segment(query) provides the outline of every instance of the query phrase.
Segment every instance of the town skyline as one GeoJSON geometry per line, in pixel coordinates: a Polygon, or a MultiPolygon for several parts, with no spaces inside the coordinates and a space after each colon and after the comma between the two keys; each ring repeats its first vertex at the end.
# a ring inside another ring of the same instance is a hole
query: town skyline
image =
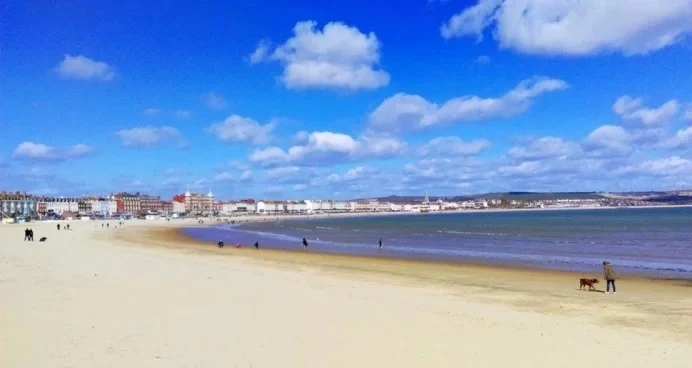
{"type": "Polygon", "coordinates": [[[151,220],[195,216],[211,217],[216,216],[270,215],[287,214],[292,215],[346,213],[437,213],[453,211],[496,209],[509,210],[532,209],[555,209],[633,207],[645,207],[675,205],[692,205],[692,191],[667,194],[623,195],[608,193],[566,193],[544,198],[538,193],[515,193],[515,197],[507,197],[499,194],[476,197],[430,198],[427,192],[421,199],[415,197],[356,199],[350,200],[318,199],[274,200],[264,199],[218,200],[211,191],[206,194],[187,191],[168,200],[160,196],[141,193],[113,193],[105,196],[57,197],[36,196],[29,194],[0,192],[0,218],[4,221],[29,221],[33,219],[85,219],[142,218],[151,220]]]}
{"type": "Polygon", "coordinates": [[[566,192],[577,189],[589,192],[670,191],[692,187],[692,80],[687,63],[692,59],[692,2],[666,1],[651,13],[646,3],[617,0],[608,2],[555,0],[556,7],[540,1],[526,1],[519,5],[504,0],[450,1],[415,0],[400,9],[363,0],[331,3],[306,1],[284,10],[280,1],[182,3],[162,13],[157,3],[126,0],[116,5],[86,2],[40,3],[10,0],[0,3],[0,54],[0,127],[4,139],[0,151],[0,186],[9,191],[25,190],[38,195],[75,196],[83,193],[142,192],[168,197],[185,191],[212,192],[222,198],[365,198],[392,195],[466,195],[507,191],[566,192]],[[268,14],[267,9],[282,9],[281,13],[268,14]]]}

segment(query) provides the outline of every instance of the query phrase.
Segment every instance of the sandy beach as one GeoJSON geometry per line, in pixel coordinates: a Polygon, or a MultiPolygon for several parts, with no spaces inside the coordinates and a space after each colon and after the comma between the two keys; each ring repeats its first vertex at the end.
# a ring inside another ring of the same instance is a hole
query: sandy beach
{"type": "Polygon", "coordinates": [[[692,358],[692,285],[687,281],[624,278],[618,281],[618,295],[578,291],[578,277],[594,276],[557,272],[318,254],[303,252],[224,248],[196,242],[181,236],[175,227],[197,224],[193,219],[167,222],[128,221],[125,227],[102,229],[99,222],[72,222],[71,231],[57,231],[54,223],[0,225],[0,367],[460,367],[614,367],[688,367],[692,358]],[[48,242],[22,242],[25,225],[33,227],[36,239],[46,235],[48,242]]]}

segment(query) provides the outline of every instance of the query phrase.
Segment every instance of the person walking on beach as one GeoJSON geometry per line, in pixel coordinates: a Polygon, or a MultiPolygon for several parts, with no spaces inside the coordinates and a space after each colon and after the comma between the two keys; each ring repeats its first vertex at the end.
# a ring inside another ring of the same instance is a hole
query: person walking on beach
{"type": "Polygon", "coordinates": [[[382,249],[383,243],[381,237],[379,240],[379,249],[382,249]]]}
{"type": "Polygon", "coordinates": [[[603,261],[604,273],[604,277],[607,283],[607,288],[606,293],[610,293],[611,284],[612,286],[612,290],[614,295],[616,292],[616,285],[615,287],[616,274],[611,263],[607,261],[603,261]]]}
{"type": "Polygon", "coordinates": [[[33,229],[28,229],[29,241],[34,241],[34,234],[33,229]]]}
{"type": "Polygon", "coordinates": [[[58,232],[60,229],[60,225],[58,222],[57,227],[58,232]]]}
{"type": "Polygon", "coordinates": [[[25,234],[24,241],[28,241],[29,239],[29,230],[27,227],[25,230],[25,234]]]}
{"type": "Polygon", "coordinates": [[[259,242],[256,241],[254,244],[255,249],[259,249],[259,242]]]}
{"type": "Polygon", "coordinates": [[[303,237],[302,242],[302,243],[304,247],[304,249],[307,249],[308,245],[308,243],[305,237],[304,239],[303,237]]]}

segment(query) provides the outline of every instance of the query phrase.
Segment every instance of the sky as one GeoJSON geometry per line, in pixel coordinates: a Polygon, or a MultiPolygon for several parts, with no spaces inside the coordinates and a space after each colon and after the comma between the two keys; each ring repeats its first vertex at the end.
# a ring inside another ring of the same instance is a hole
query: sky
{"type": "Polygon", "coordinates": [[[643,1],[623,0],[410,0],[404,3],[364,1],[295,1],[289,6],[278,0],[195,1],[4,0],[0,8],[0,189],[50,195],[105,194],[117,191],[136,191],[167,196],[186,191],[209,192],[222,199],[253,198],[275,199],[357,198],[393,195],[449,196],[502,191],[613,191],[692,189],[692,0],[643,1]]]}

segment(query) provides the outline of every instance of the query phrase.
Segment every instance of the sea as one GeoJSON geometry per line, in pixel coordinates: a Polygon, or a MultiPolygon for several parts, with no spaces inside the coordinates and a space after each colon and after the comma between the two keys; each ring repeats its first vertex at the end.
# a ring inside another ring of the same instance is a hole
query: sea
{"type": "Polygon", "coordinates": [[[382,216],[307,218],[228,224],[209,227],[185,229],[186,234],[200,240],[214,242],[221,240],[229,244],[241,243],[249,246],[258,240],[261,248],[282,249],[302,249],[302,239],[306,238],[309,243],[309,251],[318,252],[467,263],[501,265],[601,273],[603,260],[611,261],[619,273],[656,277],[692,279],[692,207],[589,209],[423,214],[382,216]],[[380,238],[383,246],[379,248],[380,238]]]}

